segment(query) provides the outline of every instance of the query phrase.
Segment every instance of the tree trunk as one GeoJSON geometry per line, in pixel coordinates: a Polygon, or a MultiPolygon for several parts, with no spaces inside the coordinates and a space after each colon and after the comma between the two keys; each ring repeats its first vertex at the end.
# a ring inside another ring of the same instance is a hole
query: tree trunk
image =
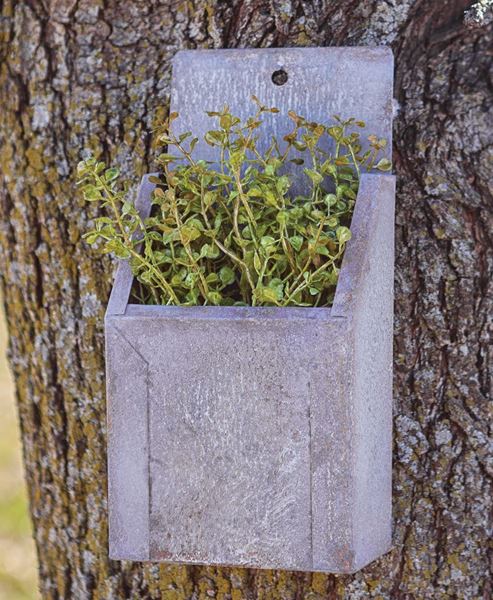
{"type": "Polygon", "coordinates": [[[0,36],[0,95],[3,117],[0,127],[0,216],[1,274],[10,334],[10,360],[15,377],[31,509],[40,567],[40,586],[44,598],[68,599],[159,598],[283,599],[364,598],[489,598],[487,542],[491,484],[487,404],[489,390],[487,317],[492,308],[491,172],[493,140],[491,90],[493,27],[467,29],[462,18],[469,3],[450,0],[341,0],[337,2],[300,0],[149,0],[3,0],[0,36]],[[75,192],[73,171],[85,147],[118,165],[135,180],[152,165],[152,128],[167,113],[171,57],[179,48],[391,44],[396,60],[395,94],[401,106],[395,128],[394,164],[398,176],[395,332],[394,550],[353,576],[203,567],[187,567],[108,561],[107,552],[103,315],[112,280],[113,264],[96,256],[80,238],[94,213],[75,192]]]}

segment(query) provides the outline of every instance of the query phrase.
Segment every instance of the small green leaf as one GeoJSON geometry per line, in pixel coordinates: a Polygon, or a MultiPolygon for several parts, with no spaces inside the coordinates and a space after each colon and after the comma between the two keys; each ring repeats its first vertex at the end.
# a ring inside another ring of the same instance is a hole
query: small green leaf
{"type": "Polygon", "coordinates": [[[218,257],[220,255],[220,251],[215,244],[213,245],[209,244],[205,244],[200,248],[199,258],[209,258],[213,259],[218,257]]]}
{"type": "Polygon", "coordinates": [[[201,234],[200,230],[196,227],[188,225],[181,226],[180,233],[181,237],[184,243],[189,243],[199,238],[201,234]]]}
{"type": "Polygon", "coordinates": [[[254,294],[257,300],[261,302],[265,302],[270,303],[277,304],[278,300],[278,295],[275,289],[267,287],[259,287],[254,290],[254,294]]]}
{"type": "Polygon", "coordinates": [[[392,166],[392,165],[391,161],[385,158],[382,158],[375,166],[376,169],[378,169],[382,171],[387,171],[391,170],[392,166]]]}
{"type": "Polygon", "coordinates": [[[318,244],[319,245],[316,245],[314,250],[316,254],[317,254],[328,257],[330,256],[330,252],[329,252],[328,248],[322,245],[318,244]]]}
{"type": "Polygon", "coordinates": [[[287,192],[290,186],[290,182],[288,177],[286,176],[281,176],[276,182],[276,187],[279,193],[283,195],[287,192]]]}
{"type": "Polygon", "coordinates": [[[262,247],[266,248],[275,244],[277,242],[276,241],[273,237],[269,236],[263,236],[260,241],[260,243],[262,246],[262,247]]]}
{"type": "Polygon", "coordinates": [[[351,239],[351,233],[350,229],[344,226],[339,226],[336,232],[337,238],[340,244],[344,244],[345,243],[351,239]]]}
{"type": "Polygon", "coordinates": [[[186,271],[185,270],[181,270],[180,272],[174,275],[171,279],[171,284],[176,286],[181,284],[183,280],[184,280],[186,275],[186,271]]]}
{"type": "Polygon", "coordinates": [[[122,207],[121,211],[123,216],[124,216],[132,212],[133,208],[133,206],[131,202],[127,201],[125,201],[122,206],[122,207]]]}
{"type": "Polygon", "coordinates": [[[266,190],[264,193],[265,200],[267,205],[277,207],[277,202],[275,194],[270,190],[266,190]]]}
{"type": "Polygon", "coordinates": [[[279,224],[283,225],[288,223],[290,215],[288,211],[282,210],[278,212],[276,216],[276,220],[279,224]]]}
{"type": "Polygon", "coordinates": [[[85,200],[91,202],[98,201],[102,199],[102,195],[100,190],[94,185],[91,184],[86,186],[83,189],[83,193],[85,200]]]}
{"type": "Polygon", "coordinates": [[[220,305],[222,301],[222,296],[219,292],[215,291],[210,291],[207,295],[207,299],[211,304],[216,305],[220,305]]]}
{"type": "Polygon", "coordinates": [[[229,160],[231,165],[234,169],[238,168],[242,163],[244,160],[244,154],[243,150],[236,150],[238,151],[231,152],[229,160]]]}
{"type": "Polygon", "coordinates": [[[130,254],[130,251],[122,245],[116,245],[110,250],[114,255],[115,257],[121,259],[125,259],[129,258],[130,254]]]}
{"type": "Polygon", "coordinates": [[[178,140],[180,144],[184,141],[193,134],[190,132],[185,132],[179,136],[178,140]]]}
{"type": "Polygon", "coordinates": [[[327,194],[325,197],[325,201],[328,206],[330,207],[334,206],[337,202],[337,198],[335,194],[327,194]]]}
{"type": "Polygon", "coordinates": [[[220,117],[219,121],[220,127],[226,130],[230,129],[232,125],[232,119],[230,114],[225,114],[220,117]]]}
{"type": "Polygon", "coordinates": [[[257,252],[255,252],[254,255],[254,259],[253,261],[254,267],[257,273],[260,273],[262,265],[261,262],[261,260],[257,252]]]}
{"type": "Polygon", "coordinates": [[[83,236],[90,245],[94,244],[99,238],[99,233],[97,232],[93,232],[95,233],[90,233],[86,234],[83,236]]]}
{"type": "Polygon", "coordinates": [[[219,273],[219,277],[221,281],[224,285],[228,285],[232,284],[235,280],[235,274],[233,270],[230,268],[225,266],[220,269],[219,273]]]}
{"type": "Polygon", "coordinates": [[[218,282],[219,280],[220,282],[219,276],[217,275],[218,274],[214,272],[209,274],[208,274],[206,278],[206,282],[209,284],[213,284],[218,282]]]}
{"type": "Polygon", "coordinates": [[[175,161],[179,159],[179,157],[166,153],[162,153],[157,157],[157,161],[161,163],[166,164],[175,161]]]}
{"type": "Polygon", "coordinates": [[[290,243],[294,250],[298,252],[299,252],[303,244],[303,237],[301,236],[296,235],[289,238],[290,243]]]}
{"type": "Polygon", "coordinates": [[[83,160],[78,163],[76,171],[78,176],[82,176],[86,174],[89,168],[87,161],[83,160]]]}
{"type": "Polygon", "coordinates": [[[283,296],[284,284],[280,278],[274,278],[269,282],[268,287],[274,291],[276,295],[276,299],[279,301],[282,300],[283,296]]]}
{"type": "Polygon", "coordinates": [[[204,205],[206,209],[210,207],[212,204],[214,200],[214,194],[210,191],[208,191],[204,194],[203,199],[204,205]]]}
{"type": "Polygon", "coordinates": [[[120,169],[112,167],[114,168],[110,168],[105,171],[105,179],[108,183],[116,179],[119,175],[119,170],[120,169]]]}
{"type": "Polygon", "coordinates": [[[335,126],[327,128],[327,133],[336,140],[338,140],[341,138],[342,134],[343,131],[341,127],[337,126],[335,126]]]}
{"type": "Polygon", "coordinates": [[[311,169],[305,168],[304,170],[305,174],[309,176],[313,183],[316,185],[320,184],[323,180],[323,176],[319,173],[311,169]]]}

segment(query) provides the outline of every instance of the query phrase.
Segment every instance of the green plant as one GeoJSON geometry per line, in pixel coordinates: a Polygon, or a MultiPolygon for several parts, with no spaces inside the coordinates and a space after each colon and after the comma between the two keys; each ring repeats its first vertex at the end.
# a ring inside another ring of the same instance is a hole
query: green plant
{"type": "Polygon", "coordinates": [[[379,156],[387,141],[369,135],[370,149],[363,153],[359,133],[353,129],[364,127],[364,123],[353,119],[343,120],[337,116],[332,126],[309,122],[292,111],[288,113],[293,122],[293,130],[284,137],[283,146],[274,138],[265,152],[260,152],[257,132],[265,112],[278,113],[278,109],[265,107],[253,96],[257,108],[255,114],[243,123],[227,109],[206,113],[218,121],[218,128],[207,132],[204,140],[217,150],[218,161],[215,165],[195,158],[193,153],[198,140],[188,133],[175,137],[170,126],[178,115],[171,114],[158,139],[168,150],[157,158],[160,170],[153,196],[153,210],[150,217],[142,219],[128,198],[127,186],[119,184],[119,171],[91,158],[78,164],[78,173],[85,200],[102,204],[107,210],[106,216],[95,218],[95,229],[85,235],[88,243],[98,243],[100,251],[129,261],[134,274],[144,290],[143,302],[180,305],[327,306],[332,302],[344,248],[351,235],[349,228],[361,171],[373,169],[388,170],[391,162],[379,156]],[[291,163],[302,164],[306,162],[307,189],[304,195],[291,196],[292,177],[288,168],[291,163]],[[332,139],[333,153],[329,154],[321,146],[325,135],[332,139]]]}

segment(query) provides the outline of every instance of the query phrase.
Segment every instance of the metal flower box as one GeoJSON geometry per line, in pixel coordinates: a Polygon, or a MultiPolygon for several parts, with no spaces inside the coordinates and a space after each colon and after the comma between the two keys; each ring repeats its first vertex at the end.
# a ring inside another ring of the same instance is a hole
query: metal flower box
{"type": "MultiPolygon", "coordinates": [[[[115,559],[191,563],[345,573],[354,572],[391,548],[391,471],[394,176],[385,174],[363,174],[333,306],[329,308],[172,307],[129,304],[133,278],[127,263],[119,266],[106,315],[110,556],[115,559]]],[[[180,111],[181,128],[199,134],[210,127],[202,113],[228,104],[236,115],[250,115],[249,95],[256,94],[265,104],[277,106],[284,112],[292,108],[316,121],[327,121],[333,113],[365,119],[368,130],[391,141],[393,60],[386,48],[314,48],[292,49],[179,52],[174,61],[171,109],[180,111]],[[281,86],[272,77],[279,70],[288,75],[281,86]]],[[[144,216],[149,210],[153,184],[144,176],[138,198],[138,208],[144,216]]],[[[282,135],[287,123],[272,126],[274,135],[282,135]]],[[[206,157],[207,147],[197,148],[206,157]]]]}

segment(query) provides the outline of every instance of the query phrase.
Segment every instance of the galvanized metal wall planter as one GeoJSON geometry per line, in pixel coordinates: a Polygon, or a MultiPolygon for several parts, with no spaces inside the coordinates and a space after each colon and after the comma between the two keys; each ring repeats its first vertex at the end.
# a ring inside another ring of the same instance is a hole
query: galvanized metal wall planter
{"type": "MultiPolygon", "coordinates": [[[[363,174],[351,228],[353,236],[346,249],[333,308],[164,307],[129,304],[132,276],[128,264],[119,267],[106,316],[108,419],[110,556],[115,559],[244,566],[327,572],[354,572],[389,549],[391,541],[391,462],[394,176],[363,174]]],[[[239,117],[251,114],[250,95],[255,93],[265,104],[279,107],[284,115],[290,108],[316,121],[327,122],[333,113],[365,119],[368,130],[391,141],[393,55],[385,48],[314,48],[294,49],[182,52],[175,57],[172,90],[172,110],[180,111],[180,127],[200,135],[209,127],[202,111],[220,109],[226,102],[239,117]]],[[[144,176],[137,201],[142,214],[149,213],[152,184],[144,176]]],[[[267,124],[278,137],[287,132],[289,125],[281,120],[267,124]]],[[[209,147],[197,147],[197,155],[209,159],[209,147]]]]}

